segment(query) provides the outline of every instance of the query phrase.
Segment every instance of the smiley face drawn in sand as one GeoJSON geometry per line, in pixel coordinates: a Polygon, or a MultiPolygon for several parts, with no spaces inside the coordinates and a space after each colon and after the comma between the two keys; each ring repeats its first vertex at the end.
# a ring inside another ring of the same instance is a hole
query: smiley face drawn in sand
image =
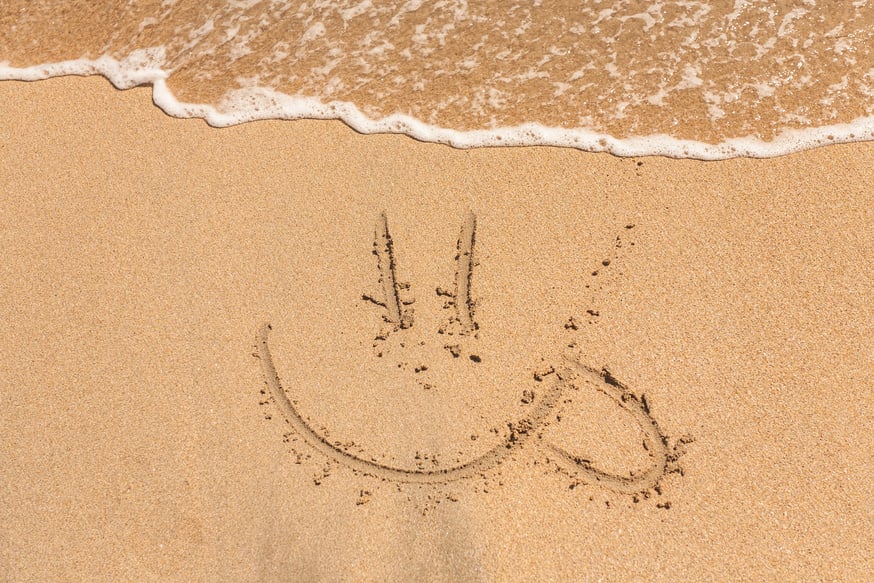
{"type": "MultiPolygon", "coordinates": [[[[436,469],[408,468],[380,463],[351,452],[331,442],[304,419],[287,394],[273,361],[268,342],[271,325],[263,324],[257,336],[257,351],[270,395],[295,433],[312,448],[329,459],[360,473],[391,481],[419,484],[442,484],[488,474],[519,448],[531,444],[546,450],[550,460],[566,473],[617,492],[631,494],[657,489],[660,481],[666,474],[677,469],[678,447],[671,447],[651,414],[647,401],[617,379],[605,368],[597,369],[568,358],[551,370],[552,381],[526,417],[506,424],[511,431],[484,453],[450,467],[436,469]],[[633,419],[643,432],[643,446],[649,458],[649,467],[624,475],[614,474],[599,469],[595,463],[579,452],[567,451],[548,442],[542,434],[549,419],[562,413],[568,390],[594,389],[607,396],[633,419]]],[[[374,252],[378,265],[383,298],[363,297],[384,310],[384,326],[374,344],[375,350],[393,334],[401,334],[414,327],[412,310],[402,296],[407,287],[397,281],[394,245],[389,229],[387,216],[383,212],[378,219],[375,231],[374,252]]],[[[445,298],[445,307],[453,311],[452,317],[439,332],[460,341],[476,336],[478,328],[471,291],[475,263],[476,217],[469,212],[462,226],[457,245],[455,287],[452,293],[438,288],[437,295],[445,298]]],[[[461,351],[460,343],[445,345],[453,357],[458,357],[461,351]]],[[[470,359],[478,363],[479,356],[471,352],[470,359]]]]}

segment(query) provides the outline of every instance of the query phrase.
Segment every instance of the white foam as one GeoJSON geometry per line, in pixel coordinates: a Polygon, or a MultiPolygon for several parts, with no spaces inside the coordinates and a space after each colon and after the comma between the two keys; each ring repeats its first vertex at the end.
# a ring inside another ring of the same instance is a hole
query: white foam
{"type": "Polygon", "coordinates": [[[849,123],[799,130],[787,130],[769,142],[750,137],[730,139],[718,144],[679,139],[666,135],[652,135],[621,139],[582,128],[557,128],[534,124],[484,130],[462,131],[430,125],[407,115],[392,115],[379,119],[368,118],[354,103],[335,101],[325,103],[316,98],[286,95],[260,87],[243,88],[230,92],[216,108],[210,105],[186,103],[177,100],[165,83],[170,73],[163,69],[164,53],[161,47],[137,50],[121,61],[104,56],[93,60],[80,59],[16,69],[0,61],[0,80],[32,81],[67,75],[102,75],[119,89],[152,84],[154,103],[169,115],[181,118],[201,118],[214,127],[225,127],[262,119],[338,119],[363,134],[384,133],[404,134],[421,141],[445,144],[458,148],[514,146],[547,146],[568,147],[593,152],[606,152],[620,156],[637,156],[658,155],[676,158],[716,160],[738,157],[769,158],[826,145],[874,140],[874,116],[859,118],[849,123]]]}
{"type": "Polygon", "coordinates": [[[0,80],[36,81],[66,75],[77,75],[82,76],[99,74],[109,79],[112,84],[120,89],[127,89],[165,79],[168,75],[162,68],[165,61],[165,53],[163,47],[154,47],[134,51],[121,61],[105,56],[93,60],[81,59],[46,64],[23,68],[10,67],[7,62],[0,62],[0,80]]]}

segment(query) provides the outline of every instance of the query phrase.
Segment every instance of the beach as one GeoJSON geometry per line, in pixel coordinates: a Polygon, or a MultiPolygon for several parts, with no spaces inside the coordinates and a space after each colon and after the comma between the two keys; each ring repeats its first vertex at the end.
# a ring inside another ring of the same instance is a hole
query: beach
{"type": "Polygon", "coordinates": [[[739,581],[863,581],[874,569],[874,306],[874,143],[835,145],[769,159],[701,160],[616,156],[555,147],[454,148],[397,135],[361,135],[339,121],[261,121],[217,129],[198,119],[174,119],[153,105],[149,87],[119,91],[101,77],[65,77],[32,83],[0,81],[0,235],[3,241],[0,318],[6,324],[0,352],[0,578],[11,581],[739,581]]]}

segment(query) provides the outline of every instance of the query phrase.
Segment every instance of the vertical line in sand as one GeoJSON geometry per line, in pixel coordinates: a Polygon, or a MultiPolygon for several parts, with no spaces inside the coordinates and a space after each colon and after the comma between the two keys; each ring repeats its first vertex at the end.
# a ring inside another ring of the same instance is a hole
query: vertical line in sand
{"type": "Polygon", "coordinates": [[[457,245],[457,253],[456,289],[455,300],[457,318],[464,332],[469,333],[475,330],[476,326],[473,316],[473,304],[471,298],[471,285],[474,260],[473,256],[475,242],[476,218],[472,211],[469,211],[462,226],[457,245]]]}
{"type": "Polygon", "coordinates": [[[384,293],[387,313],[386,319],[391,323],[401,327],[403,323],[401,304],[396,278],[396,267],[393,248],[393,242],[389,231],[387,214],[383,211],[380,215],[375,232],[375,250],[378,260],[381,281],[384,293]]]}

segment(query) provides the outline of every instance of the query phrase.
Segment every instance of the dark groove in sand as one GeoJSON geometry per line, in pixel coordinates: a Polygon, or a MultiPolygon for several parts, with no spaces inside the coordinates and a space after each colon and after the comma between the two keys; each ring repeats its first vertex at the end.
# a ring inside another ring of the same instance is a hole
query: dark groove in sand
{"type": "Polygon", "coordinates": [[[401,302],[396,277],[396,266],[393,247],[393,241],[389,232],[388,221],[386,213],[382,212],[376,226],[374,247],[378,260],[381,281],[385,297],[386,317],[387,321],[399,327],[403,326],[404,321],[401,302]]]}
{"type": "Polygon", "coordinates": [[[455,300],[456,313],[463,332],[468,333],[473,332],[476,328],[473,312],[473,303],[471,297],[471,287],[474,262],[474,251],[476,227],[476,218],[473,212],[469,211],[462,226],[457,245],[457,262],[455,300]]]}

